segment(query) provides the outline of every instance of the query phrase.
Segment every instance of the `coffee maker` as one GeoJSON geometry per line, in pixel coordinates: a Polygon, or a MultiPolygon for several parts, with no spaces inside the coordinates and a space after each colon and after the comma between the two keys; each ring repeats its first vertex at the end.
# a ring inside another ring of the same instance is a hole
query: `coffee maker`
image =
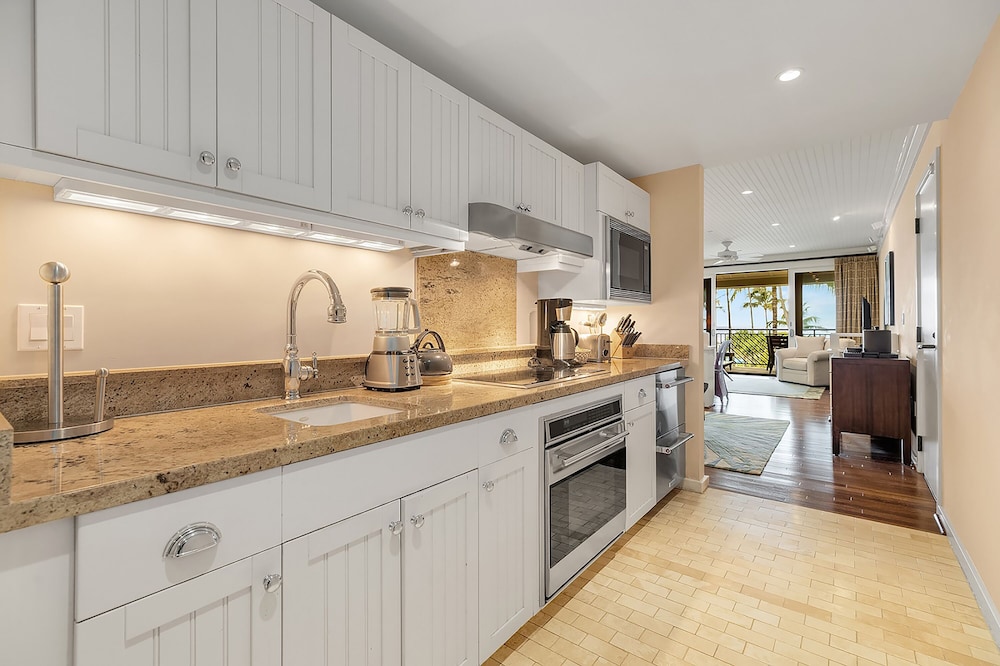
{"type": "Polygon", "coordinates": [[[365,377],[362,383],[365,388],[392,392],[417,389],[422,385],[417,355],[411,347],[410,334],[422,330],[417,302],[410,297],[411,289],[403,287],[383,287],[370,290],[375,312],[376,326],[372,352],[369,356],[365,368],[365,377]],[[412,327],[409,322],[411,312],[413,316],[412,327]]]}
{"type": "Polygon", "coordinates": [[[572,300],[564,298],[536,300],[537,314],[536,357],[542,365],[550,366],[561,365],[568,365],[575,359],[575,349],[579,340],[578,333],[567,324],[572,314],[572,300]]]}

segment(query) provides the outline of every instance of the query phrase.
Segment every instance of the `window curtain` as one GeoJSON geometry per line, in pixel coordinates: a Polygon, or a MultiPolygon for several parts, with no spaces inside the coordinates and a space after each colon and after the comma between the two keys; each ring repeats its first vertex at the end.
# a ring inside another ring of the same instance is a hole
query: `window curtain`
{"type": "Polygon", "coordinates": [[[881,319],[880,311],[878,267],[877,257],[873,255],[839,257],[834,259],[834,279],[836,306],[836,321],[837,331],[841,333],[858,333],[862,331],[862,297],[867,298],[871,306],[873,326],[877,326],[881,319]]]}

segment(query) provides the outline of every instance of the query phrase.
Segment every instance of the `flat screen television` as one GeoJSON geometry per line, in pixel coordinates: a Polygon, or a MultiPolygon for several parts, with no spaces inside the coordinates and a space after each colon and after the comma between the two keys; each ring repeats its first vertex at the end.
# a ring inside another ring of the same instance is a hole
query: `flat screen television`
{"type": "Polygon", "coordinates": [[[862,297],[861,301],[862,311],[862,331],[871,330],[872,328],[872,317],[871,306],[866,297],[862,297]]]}

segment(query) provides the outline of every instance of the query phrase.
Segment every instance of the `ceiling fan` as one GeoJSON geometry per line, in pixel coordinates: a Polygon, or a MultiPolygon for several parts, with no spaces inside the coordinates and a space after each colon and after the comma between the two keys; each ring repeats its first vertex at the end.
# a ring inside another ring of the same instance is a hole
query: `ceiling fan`
{"type": "Polygon", "coordinates": [[[739,252],[730,248],[734,241],[728,240],[722,242],[724,249],[717,253],[718,260],[714,262],[714,265],[741,263],[748,263],[759,262],[763,256],[758,253],[743,253],[741,257],[739,252]]]}

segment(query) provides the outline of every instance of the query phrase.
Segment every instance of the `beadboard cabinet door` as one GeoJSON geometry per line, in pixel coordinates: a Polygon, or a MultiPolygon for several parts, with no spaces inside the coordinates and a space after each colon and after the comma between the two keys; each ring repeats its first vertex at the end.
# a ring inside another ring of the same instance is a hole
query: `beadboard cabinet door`
{"type": "Polygon", "coordinates": [[[408,666],[470,666],[479,663],[478,641],[477,500],[477,472],[473,471],[403,498],[401,515],[404,521],[402,582],[403,598],[403,665],[408,666]]]}
{"type": "Polygon", "coordinates": [[[538,530],[539,502],[538,451],[532,448],[479,469],[479,660],[483,663],[537,611],[540,595],[538,530]]]}
{"type": "Polygon", "coordinates": [[[401,659],[401,534],[392,534],[400,516],[400,502],[394,501],[286,543],[283,547],[284,582],[283,651],[285,664],[308,664],[314,666],[399,666],[401,659]]]}
{"type": "Polygon", "coordinates": [[[560,218],[561,226],[584,234],[584,224],[585,170],[584,165],[565,155],[561,157],[561,207],[560,218]]]}
{"type": "Polygon", "coordinates": [[[410,227],[410,215],[404,211],[410,204],[410,62],[336,17],[332,17],[333,143],[333,212],[350,217],[406,228],[410,227]]]}
{"type": "Polygon", "coordinates": [[[411,65],[411,163],[410,174],[412,217],[411,228],[439,235],[445,230],[468,231],[469,175],[469,97],[415,65],[411,65]]]}
{"type": "Polygon", "coordinates": [[[218,0],[218,187],[271,200],[327,211],[331,202],[331,15],[307,0],[218,0]]]}
{"type": "Polygon", "coordinates": [[[522,132],[521,151],[522,155],[520,203],[531,216],[555,224],[560,224],[561,202],[561,152],[541,140],[526,132],[522,132]]]}
{"type": "Polygon", "coordinates": [[[474,202],[488,202],[514,209],[520,204],[521,189],[521,129],[495,112],[474,100],[470,100],[470,156],[469,201],[474,202]]]}
{"type": "Polygon", "coordinates": [[[37,0],[36,5],[36,121],[37,149],[140,172],[214,187],[216,181],[215,167],[198,159],[203,151],[214,155],[216,139],[216,0],[37,0]]]}
{"type": "Polygon", "coordinates": [[[281,573],[281,549],[276,547],[76,624],[75,666],[224,666],[228,664],[243,664],[255,666],[281,666],[281,590],[264,591],[263,582],[265,576],[281,573]]]}
{"type": "Polygon", "coordinates": [[[656,438],[655,405],[651,403],[626,411],[626,418],[628,433],[626,441],[626,529],[631,527],[655,506],[656,484],[656,474],[655,469],[656,461],[655,442],[656,438]]]}

